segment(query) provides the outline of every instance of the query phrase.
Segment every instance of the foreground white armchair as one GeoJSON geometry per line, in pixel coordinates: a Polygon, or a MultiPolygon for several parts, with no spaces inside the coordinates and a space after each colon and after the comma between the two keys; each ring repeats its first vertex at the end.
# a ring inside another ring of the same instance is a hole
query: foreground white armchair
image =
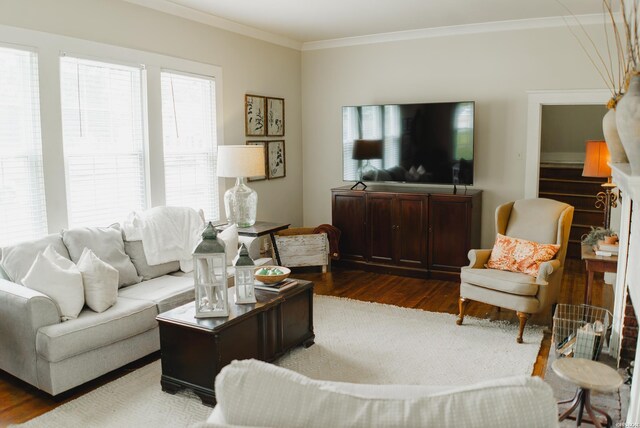
{"type": "Polygon", "coordinates": [[[312,380],[295,372],[256,360],[233,361],[222,370],[215,380],[217,404],[208,420],[198,427],[323,427],[403,427],[478,428],[489,427],[550,428],[557,427],[557,407],[551,387],[538,377],[520,376],[488,381],[469,386],[439,387],[416,385],[369,385],[312,380]]]}

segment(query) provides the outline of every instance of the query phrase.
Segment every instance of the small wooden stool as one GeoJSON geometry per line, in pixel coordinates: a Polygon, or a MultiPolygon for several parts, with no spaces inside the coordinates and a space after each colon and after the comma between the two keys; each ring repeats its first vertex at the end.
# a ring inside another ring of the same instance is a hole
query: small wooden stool
{"type": "Polygon", "coordinates": [[[571,403],[571,406],[566,411],[559,415],[559,421],[566,419],[577,420],[576,426],[581,426],[583,419],[583,413],[585,409],[591,420],[584,420],[584,422],[590,423],[594,425],[598,428],[602,428],[602,422],[596,417],[594,412],[601,413],[606,419],[606,427],[612,427],[612,419],[605,411],[592,406],[590,401],[591,395],[591,390],[602,392],[608,392],[616,390],[623,382],[622,377],[612,368],[604,364],[586,359],[578,358],[561,358],[553,362],[552,367],[553,371],[560,377],[577,385],[578,388],[573,399],[557,402],[561,404],[571,403]],[[570,416],[578,407],[578,413],[577,417],[570,416]]]}

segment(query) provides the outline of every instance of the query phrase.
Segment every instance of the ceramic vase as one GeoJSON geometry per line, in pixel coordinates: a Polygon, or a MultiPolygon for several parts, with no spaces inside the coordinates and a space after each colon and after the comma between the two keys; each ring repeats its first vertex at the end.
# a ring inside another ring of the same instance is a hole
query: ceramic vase
{"type": "Polygon", "coordinates": [[[632,175],[640,175],[640,75],[635,75],[631,77],[628,90],[617,104],[616,111],[616,123],[619,135],[631,168],[632,175]]]}
{"type": "Polygon", "coordinates": [[[605,141],[610,154],[611,163],[629,163],[617,129],[616,120],[616,110],[612,108],[603,116],[602,127],[605,141]]]}

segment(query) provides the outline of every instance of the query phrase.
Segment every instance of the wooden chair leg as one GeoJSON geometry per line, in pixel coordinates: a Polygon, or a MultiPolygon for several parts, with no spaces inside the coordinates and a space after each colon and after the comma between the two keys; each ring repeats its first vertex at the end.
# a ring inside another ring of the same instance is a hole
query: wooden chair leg
{"type": "Polygon", "coordinates": [[[523,343],[523,338],[522,338],[525,325],[527,321],[530,316],[530,314],[525,313],[521,312],[517,312],[517,315],[519,319],[519,331],[517,339],[517,343],[523,343]]]}
{"type": "Polygon", "coordinates": [[[459,299],[459,313],[458,318],[456,322],[457,325],[462,325],[465,313],[466,307],[468,304],[469,300],[465,298],[461,297],[459,299]]]}

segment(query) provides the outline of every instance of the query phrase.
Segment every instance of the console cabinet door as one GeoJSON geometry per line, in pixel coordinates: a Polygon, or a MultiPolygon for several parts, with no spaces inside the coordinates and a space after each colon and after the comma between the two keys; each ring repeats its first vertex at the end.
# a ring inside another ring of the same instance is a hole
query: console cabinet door
{"type": "Polygon", "coordinates": [[[396,198],[396,209],[394,225],[396,254],[395,255],[396,263],[402,266],[427,269],[427,251],[428,197],[419,195],[398,194],[396,198]]]}
{"type": "Polygon", "coordinates": [[[369,246],[369,261],[376,263],[393,263],[395,258],[394,237],[396,231],[395,214],[396,199],[394,195],[381,193],[379,194],[369,194],[367,197],[367,203],[368,225],[367,229],[369,246]]]}
{"type": "Polygon", "coordinates": [[[366,232],[366,200],[364,192],[347,191],[339,192],[334,191],[332,194],[332,224],[341,231],[340,248],[341,258],[345,260],[365,261],[367,255],[366,232]]]}
{"type": "Polygon", "coordinates": [[[459,271],[460,267],[468,265],[468,252],[471,248],[471,237],[472,203],[471,198],[453,197],[446,195],[431,195],[429,203],[429,270],[459,271]]]}

